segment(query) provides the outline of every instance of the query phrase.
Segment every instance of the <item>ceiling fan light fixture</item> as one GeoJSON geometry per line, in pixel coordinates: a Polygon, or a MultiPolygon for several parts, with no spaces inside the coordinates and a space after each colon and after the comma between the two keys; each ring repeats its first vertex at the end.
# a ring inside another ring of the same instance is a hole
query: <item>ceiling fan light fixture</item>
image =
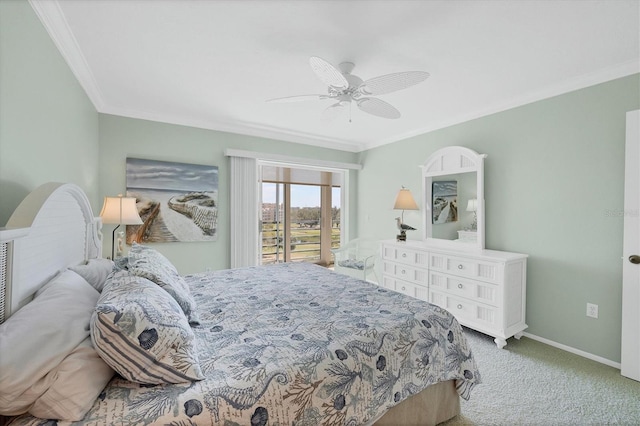
{"type": "Polygon", "coordinates": [[[304,95],[273,99],[268,102],[289,102],[307,100],[330,99],[339,101],[323,110],[323,119],[330,117],[332,118],[353,101],[360,110],[378,117],[390,119],[397,119],[402,116],[397,109],[388,103],[380,99],[371,97],[404,89],[426,80],[431,74],[421,71],[410,71],[387,74],[364,81],[359,77],[350,73],[356,65],[350,62],[342,62],[336,67],[322,58],[312,56],[309,60],[311,68],[321,81],[327,85],[327,95],[304,95]]]}

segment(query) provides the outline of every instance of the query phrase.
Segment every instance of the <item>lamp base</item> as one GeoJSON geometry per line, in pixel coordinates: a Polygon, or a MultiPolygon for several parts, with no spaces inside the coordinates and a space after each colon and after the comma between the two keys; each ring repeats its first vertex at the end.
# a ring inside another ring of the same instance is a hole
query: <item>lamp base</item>
{"type": "Polygon", "coordinates": [[[398,242],[399,241],[406,241],[406,233],[405,231],[401,231],[401,233],[396,236],[398,242]]]}
{"type": "Polygon", "coordinates": [[[112,245],[111,260],[115,260],[115,251],[116,237],[116,233],[117,229],[121,226],[120,225],[119,223],[114,229],[112,232],[112,245]]]}
{"type": "Polygon", "coordinates": [[[120,231],[117,233],[116,244],[115,253],[115,257],[113,260],[116,258],[122,257],[124,254],[125,235],[124,231],[120,231]]]}

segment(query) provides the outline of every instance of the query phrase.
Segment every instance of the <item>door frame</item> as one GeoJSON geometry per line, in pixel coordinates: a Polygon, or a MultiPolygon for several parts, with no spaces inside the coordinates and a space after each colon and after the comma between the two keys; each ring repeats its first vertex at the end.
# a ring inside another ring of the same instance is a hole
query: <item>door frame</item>
{"type": "Polygon", "coordinates": [[[625,173],[624,208],[623,259],[622,323],[621,344],[621,374],[632,379],[640,381],[640,265],[631,263],[628,258],[632,255],[640,255],[640,109],[626,113],[625,173]]]}

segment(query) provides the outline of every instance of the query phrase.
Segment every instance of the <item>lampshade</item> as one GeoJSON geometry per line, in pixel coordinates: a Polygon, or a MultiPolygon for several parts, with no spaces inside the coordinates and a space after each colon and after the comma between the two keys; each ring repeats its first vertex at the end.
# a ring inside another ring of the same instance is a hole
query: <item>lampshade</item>
{"type": "Polygon", "coordinates": [[[100,215],[104,224],[110,224],[139,225],[143,223],[138,213],[136,205],[136,198],[130,197],[122,197],[121,195],[117,197],[105,197],[103,207],[100,215]]]}
{"type": "Polygon", "coordinates": [[[470,212],[474,212],[477,211],[477,199],[469,199],[468,202],[466,209],[466,211],[470,212]]]}
{"type": "Polygon", "coordinates": [[[410,191],[406,188],[402,188],[398,193],[394,205],[394,209],[401,210],[418,210],[418,207],[410,191]]]}

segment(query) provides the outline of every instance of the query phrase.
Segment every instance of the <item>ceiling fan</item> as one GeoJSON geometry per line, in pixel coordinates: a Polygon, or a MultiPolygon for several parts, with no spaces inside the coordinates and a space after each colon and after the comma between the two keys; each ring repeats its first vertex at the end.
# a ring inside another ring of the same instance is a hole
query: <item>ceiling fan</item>
{"type": "Polygon", "coordinates": [[[312,56],[309,61],[312,69],[323,83],[328,86],[327,94],[318,94],[291,96],[267,100],[267,102],[291,102],[311,100],[323,100],[328,99],[337,101],[325,109],[323,113],[323,119],[333,119],[355,103],[360,110],[379,117],[390,119],[397,119],[402,115],[394,106],[380,99],[371,96],[382,95],[410,87],[423,81],[429,77],[429,73],[421,71],[407,71],[388,74],[362,81],[362,79],[350,73],[356,65],[350,62],[343,62],[336,67],[322,58],[312,56]]]}

